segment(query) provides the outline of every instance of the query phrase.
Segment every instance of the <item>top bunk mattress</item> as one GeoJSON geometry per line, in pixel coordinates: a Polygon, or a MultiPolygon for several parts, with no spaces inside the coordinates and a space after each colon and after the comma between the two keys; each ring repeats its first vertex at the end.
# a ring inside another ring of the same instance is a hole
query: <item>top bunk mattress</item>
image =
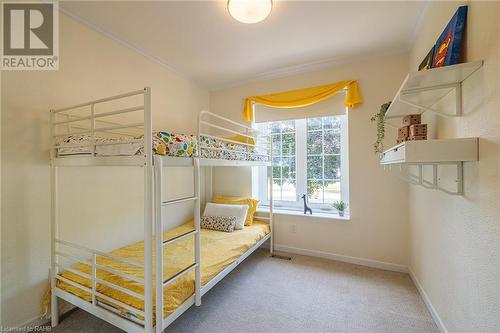
{"type": "MultiPolygon", "coordinates": [[[[153,148],[153,153],[158,155],[176,157],[197,157],[216,159],[253,161],[267,161],[269,157],[264,153],[259,153],[256,147],[242,143],[242,144],[230,142],[224,140],[206,136],[201,136],[201,145],[199,144],[196,136],[183,134],[173,133],[166,131],[153,132],[152,138],[153,148]]],[[[131,139],[115,138],[108,138],[95,136],[95,140],[96,144],[95,149],[96,156],[127,156],[142,155],[144,152],[144,143],[141,139],[131,143],[131,139]]],[[[77,155],[89,156],[93,153],[92,141],[92,137],[88,135],[71,135],[58,142],[57,157],[79,156],[77,155]],[[76,145],[87,145],[80,147],[73,147],[76,145]]]]}

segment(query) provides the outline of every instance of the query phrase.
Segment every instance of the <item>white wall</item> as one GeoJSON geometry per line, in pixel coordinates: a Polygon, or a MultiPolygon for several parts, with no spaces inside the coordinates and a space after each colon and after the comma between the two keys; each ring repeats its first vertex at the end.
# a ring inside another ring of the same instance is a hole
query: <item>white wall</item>
{"type": "MultiPolygon", "coordinates": [[[[339,220],[328,220],[312,217],[276,215],[276,244],[290,248],[319,252],[324,255],[340,255],[360,258],[406,266],[408,262],[408,238],[407,209],[408,201],[406,185],[383,171],[378,162],[378,155],[374,154],[372,146],[376,135],[375,124],[370,122],[370,117],[379,110],[380,105],[392,99],[407,70],[407,55],[396,55],[340,65],[322,70],[261,82],[256,82],[233,88],[210,93],[210,110],[242,122],[242,111],[243,99],[249,96],[323,84],[346,79],[355,79],[359,81],[364,100],[364,104],[349,112],[350,206],[351,220],[347,222],[339,220]],[[296,232],[291,231],[294,224],[296,232]]],[[[214,194],[235,195],[242,194],[251,195],[250,170],[230,170],[223,169],[214,171],[214,194]]],[[[395,132],[389,129],[387,145],[392,145],[395,141],[395,132]]],[[[307,116],[307,109],[297,110],[297,118],[307,116]]],[[[341,100],[344,96],[335,96],[341,100]]]]}
{"type": "MultiPolygon", "coordinates": [[[[207,92],[184,78],[112,40],[91,30],[61,13],[60,20],[60,70],[51,72],[2,72],[2,129],[1,133],[2,183],[2,326],[16,326],[36,318],[41,313],[40,300],[47,287],[50,254],[49,209],[50,205],[48,134],[48,109],[61,107],[142,88],[149,85],[152,89],[152,105],[155,127],[186,133],[194,133],[197,113],[208,106],[209,96],[207,92]]],[[[142,170],[138,168],[103,168],[92,170],[61,170],[61,182],[66,182],[61,194],[62,235],[73,240],[94,241],[95,247],[102,249],[142,237],[142,170]],[[89,191],[88,185],[95,186],[95,191],[89,191]],[[114,208],[123,213],[116,216],[114,208]]],[[[171,189],[186,189],[188,185],[179,179],[192,179],[185,169],[169,175],[169,181],[178,180],[171,189]]],[[[189,218],[188,208],[166,213],[180,220],[189,218]]]]}
{"type": "MultiPolygon", "coordinates": [[[[464,117],[454,120],[436,119],[436,134],[437,138],[460,137],[480,137],[480,162],[465,163],[464,170],[465,192],[463,197],[459,197],[411,186],[410,195],[410,216],[411,254],[410,267],[432,304],[448,332],[498,332],[500,325],[500,110],[500,27],[498,16],[500,9],[500,2],[475,2],[469,2],[467,25],[467,61],[484,60],[484,66],[463,84],[464,117]]],[[[436,40],[459,5],[457,2],[433,2],[428,9],[427,15],[418,34],[410,55],[410,70],[414,71],[422,59],[436,40]]]]}

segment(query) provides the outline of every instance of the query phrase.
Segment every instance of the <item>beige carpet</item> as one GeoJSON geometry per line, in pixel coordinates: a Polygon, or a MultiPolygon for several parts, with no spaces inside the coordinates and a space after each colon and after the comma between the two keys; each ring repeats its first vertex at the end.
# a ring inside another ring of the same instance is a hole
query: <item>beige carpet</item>
{"type": "MultiPolygon", "coordinates": [[[[417,291],[408,275],[322,259],[293,255],[291,261],[270,258],[266,250],[259,250],[250,257],[208,293],[203,298],[201,307],[192,307],[171,325],[165,332],[201,332],[205,333],[236,332],[242,333],[253,332],[371,332],[434,332],[438,331],[417,291]]],[[[78,309],[65,318],[54,332],[122,332],[114,327],[78,309]]]]}

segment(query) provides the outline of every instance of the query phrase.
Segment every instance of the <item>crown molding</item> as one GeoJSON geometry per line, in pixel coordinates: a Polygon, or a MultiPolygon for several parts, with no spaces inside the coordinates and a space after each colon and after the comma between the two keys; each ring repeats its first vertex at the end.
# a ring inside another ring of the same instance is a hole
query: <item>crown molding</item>
{"type": "Polygon", "coordinates": [[[168,63],[163,59],[147,51],[133,43],[116,35],[116,34],[110,32],[93,23],[79,15],[63,7],[63,6],[60,2],[59,7],[59,11],[78,22],[84,25],[94,31],[133,51],[139,54],[145,58],[157,64],[203,89],[208,90],[208,87],[194,80],[184,72],[175,67],[168,63]]]}
{"type": "Polygon", "coordinates": [[[225,84],[217,85],[208,91],[213,92],[233,88],[246,84],[264,81],[286,77],[314,71],[330,67],[351,63],[389,56],[402,54],[410,52],[419,32],[423,25],[431,4],[431,0],[425,0],[425,4],[418,15],[418,17],[412,32],[409,37],[409,41],[407,45],[400,49],[367,56],[335,58],[330,58],[298,65],[291,66],[265,72],[246,79],[238,80],[225,84]]]}
{"type": "Polygon", "coordinates": [[[407,53],[409,51],[405,45],[403,48],[387,52],[383,52],[366,56],[366,55],[355,57],[337,57],[286,67],[261,73],[250,78],[234,81],[227,84],[218,85],[209,90],[211,92],[215,92],[240,86],[247,84],[282,78],[305,73],[313,72],[319,70],[362,61],[379,58],[398,55],[407,53]]]}

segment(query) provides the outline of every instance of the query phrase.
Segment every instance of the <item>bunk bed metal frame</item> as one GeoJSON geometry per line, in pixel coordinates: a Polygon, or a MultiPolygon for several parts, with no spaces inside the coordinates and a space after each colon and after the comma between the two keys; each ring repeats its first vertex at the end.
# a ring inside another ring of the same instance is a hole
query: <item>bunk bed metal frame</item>
{"type": "MultiPolygon", "coordinates": [[[[153,332],[160,333],[193,304],[200,306],[202,296],[234,269],[241,262],[265,242],[270,240],[270,252],[273,253],[272,159],[272,142],[267,135],[268,143],[259,147],[267,149],[267,161],[226,160],[196,157],[172,157],[155,155],[153,151],[152,136],[151,89],[147,87],[140,90],[88,102],[60,109],[50,111],[51,205],[51,265],[50,269],[51,299],[51,326],[57,326],[59,321],[58,306],[58,297],[128,332],[153,332]],[[58,168],[74,166],[136,166],[144,168],[144,263],[100,251],[61,239],[58,232],[58,168]],[[224,166],[264,166],[268,168],[269,194],[271,199],[267,218],[262,216],[254,218],[270,223],[270,232],[234,262],[227,267],[205,285],[201,285],[200,198],[200,170],[202,166],[210,167],[210,188],[211,186],[211,167],[224,166]],[[153,291],[153,271],[164,272],[162,256],[156,256],[156,262],[153,262],[153,240],[156,253],[163,253],[163,247],[187,237],[195,237],[195,262],[173,276],[163,281],[163,274],[156,274],[155,289],[153,291]],[[193,166],[194,196],[165,201],[162,198],[163,166],[193,166]],[[167,240],[162,239],[165,223],[161,207],[194,200],[194,230],[167,240]],[[163,288],[185,274],[195,270],[195,293],[167,317],[163,317],[163,288]],[[143,156],[97,156],[96,151],[97,146],[130,143],[144,142],[143,156]],[[98,284],[115,289],[144,301],[144,312],[97,291],[98,284]],[[101,256],[110,258],[144,270],[144,280],[99,264],[96,259],[101,256]],[[102,270],[144,285],[144,293],[140,294],[97,277],[97,270],[102,270]],[[106,112],[96,112],[96,105],[120,100],[139,95],[143,95],[143,105],[134,106],[106,112]],[[118,123],[106,121],[106,117],[130,113],[143,112],[143,122],[118,123]],[[83,156],[71,156],[57,157],[59,147],[90,147],[90,154],[83,156]],[[92,297],[90,302],[57,287],[57,279],[89,293],[92,297]],[[62,146],[56,142],[59,137],[88,134],[92,140],[86,142],[62,146]],[[129,140],[114,142],[96,142],[96,134],[102,132],[130,136],[129,140]],[[84,277],[91,281],[91,289],[59,275],[63,269],[84,277]],[[83,263],[92,268],[90,275],[60,264],[61,257],[73,263],[83,263]],[[125,315],[121,310],[99,301],[101,299],[138,315],[134,317],[125,315]],[[144,140],[123,132],[130,129],[141,130],[144,140]],[[156,322],[153,322],[153,292],[156,300],[156,322]],[[58,126],[65,126],[65,132],[61,134],[56,130],[58,126]],[[74,123],[88,121],[88,126],[81,127],[74,123]],[[80,251],[82,256],[74,255],[74,251],[80,251]],[[87,111],[87,115],[80,114],[87,111]]],[[[244,145],[250,147],[258,144],[249,142],[255,129],[208,111],[201,111],[198,118],[197,138],[200,156],[202,149],[212,149],[201,144],[201,136],[244,145]],[[247,138],[245,143],[203,132],[202,128],[210,128],[247,138]],[[236,130],[221,126],[209,120],[214,118],[218,121],[243,130],[236,130]]]]}

